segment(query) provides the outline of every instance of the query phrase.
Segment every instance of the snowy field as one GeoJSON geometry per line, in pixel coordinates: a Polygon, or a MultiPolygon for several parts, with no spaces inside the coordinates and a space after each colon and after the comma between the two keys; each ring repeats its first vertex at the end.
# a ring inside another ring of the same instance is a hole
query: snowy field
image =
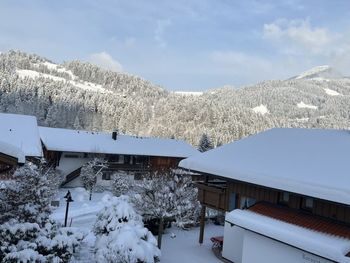
{"type": "MultiPolygon", "coordinates": [[[[214,255],[211,249],[211,244],[210,237],[214,236],[223,235],[223,227],[212,224],[207,224],[205,230],[205,239],[203,245],[199,245],[198,241],[199,233],[199,228],[194,228],[188,231],[183,230],[173,227],[167,230],[163,236],[161,253],[162,251],[161,263],[191,263],[195,262],[208,263],[212,263],[221,262],[214,255]],[[172,238],[172,233],[177,236],[172,238]]],[[[84,240],[79,254],[75,255],[73,262],[93,262],[93,248],[95,239],[94,235],[90,232],[95,221],[97,212],[101,210],[105,203],[109,194],[108,192],[100,193],[94,193],[92,197],[92,201],[88,201],[89,194],[82,188],[70,189],[74,202],[70,203],[68,224],[72,223],[72,226],[77,227],[86,232],[87,236],[84,240]]],[[[61,189],[59,194],[60,202],[60,206],[53,211],[52,217],[57,220],[63,223],[64,219],[66,203],[63,197],[66,193],[68,189],[61,189]]]]}

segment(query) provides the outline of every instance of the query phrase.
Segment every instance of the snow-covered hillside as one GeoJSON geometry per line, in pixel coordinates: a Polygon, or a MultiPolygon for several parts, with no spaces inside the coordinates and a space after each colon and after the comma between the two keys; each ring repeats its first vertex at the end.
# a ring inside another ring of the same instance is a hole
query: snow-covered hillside
{"type": "Polygon", "coordinates": [[[312,79],[325,80],[329,79],[340,78],[342,77],[340,73],[333,69],[331,66],[327,65],[322,65],[324,66],[318,66],[306,71],[295,77],[295,79],[312,79]]]}
{"type": "Polygon", "coordinates": [[[56,64],[40,56],[12,51],[0,54],[0,112],[8,112],[36,115],[40,125],[54,127],[109,131],[117,129],[130,134],[182,138],[196,145],[204,132],[212,137],[214,145],[231,141],[274,127],[291,127],[350,128],[350,79],[341,77],[329,66],[317,67],[288,80],[265,81],[251,86],[236,88],[229,86],[205,92],[170,92],[143,79],[132,75],[104,70],[91,64],[74,61],[56,64]]]}
{"type": "MultiPolygon", "coordinates": [[[[16,71],[19,76],[19,77],[23,78],[28,77],[33,79],[40,78],[47,78],[54,81],[61,81],[70,84],[75,87],[81,89],[104,93],[112,93],[111,91],[104,88],[103,89],[101,85],[92,83],[93,82],[82,81],[68,80],[62,77],[59,77],[54,75],[43,73],[33,70],[27,70],[17,69],[16,71]]],[[[69,73],[69,74],[72,78],[73,79],[79,79],[69,71],[60,68],[57,72],[62,72],[69,73]]],[[[53,64],[54,66],[55,64],[49,63],[51,69],[53,64]]],[[[48,61],[42,64],[47,65],[48,61]]],[[[57,70],[57,66],[56,64],[56,68],[57,70]]]]}

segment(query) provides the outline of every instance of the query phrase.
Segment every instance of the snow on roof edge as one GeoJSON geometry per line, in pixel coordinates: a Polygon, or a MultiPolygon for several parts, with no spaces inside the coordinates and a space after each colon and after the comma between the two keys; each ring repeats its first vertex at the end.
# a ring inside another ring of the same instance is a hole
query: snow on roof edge
{"type": "Polygon", "coordinates": [[[147,137],[138,137],[127,135],[118,135],[117,140],[112,139],[111,133],[105,132],[97,132],[69,129],[45,127],[39,126],[39,131],[42,142],[46,149],[53,151],[78,152],[92,153],[113,154],[138,155],[143,156],[158,156],[180,158],[187,158],[192,155],[197,154],[198,150],[184,140],[178,140],[165,138],[147,137]],[[62,136],[64,136],[64,143],[57,144],[56,140],[62,136]]]}
{"type": "MultiPolygon", "coordinates": [[[[298,194],[349,205],[350,203],[350,191],[344,189],[337,184],[327,184],[327,188],[316,180],[312,181],[312,183],[307,183],[299,178],[290,177],[287,182],[285,177],[272,176],[274,174],[264,174],[262,171],[251,169],[242,170],[243,168],[236,164],[233,164],[233,160],[231,160],[230,166],[223,167],[222,163],[218,164],[216,161],[215,157],[222,157],[222,152],[226,152],[221,149],[225,148],[229,149],[237,146],[234,145],[240,144],[246,146],[249,141],[248,148],[253,145],[264,137],[260,137],[261,134],[266,134],[272,131],[284,130],[289,131],[294,130],[298,132],[308,131],[313,131],[317,133],[323,132],[328,133],[337,133],[336,136],[350,136],[348,131],[344,130],[322,129],[288,128],[273,128],[261,133],[244,138],[238,141],[233,142],[201,154],[202,156],[197,155],[181,160],[178,167],[201,173],[210,174],[231,180],[249,183],[266,187],[278,190],[286,191],[298,194]]],[[[312,178],[312,174],[303,174],[306,176],[312,178]]],[[[348,141],[348,137],[344,139],[348,141]]],[[[328,163],[324,165],[329,165],[328,163]]]]}
{"type": "Polygon", "coordinates": [[[265,236],[293,246],[300,249],[337,262],[346,263],[350,263],[350,258],[345,256],[350,250],[350,240],[348,239],[312,230],[285,222],[247,210],[236,209],[226,214],[225,219],[228,222],[238,226],[265,236]]]}
{"type": "Polygon", "coordinates": [[[7,143],[5,142],[0,141],[0,153],[4,153],[3,154],[16,158],[17,158],[18,163],[25,163],[25,155],[22,150],[15,146],[7,143]]]}

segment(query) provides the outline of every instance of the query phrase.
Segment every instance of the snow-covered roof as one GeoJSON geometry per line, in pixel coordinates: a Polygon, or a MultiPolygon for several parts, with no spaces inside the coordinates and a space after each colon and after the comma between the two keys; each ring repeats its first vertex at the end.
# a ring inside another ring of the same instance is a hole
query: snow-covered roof
{"type": "Polygon", "coordinates": [[[39,127],[39,130],[42,141],[48,150],[57,151],[76,152],[93,153],[116,154],[155,156],[178,157],[185,158],[198,153],[198,151],[186,142],[181,140],[154,138],[138,137],[123,135],[118,135],[116,140],[113,140],[111,133],[101,132],[82,131],[66,129],[39,127]]]}
{"type": "Polygon", "coordinates": [[[2,153],[9,156],[17,158],[19,164],[20,163],[25,163],[25,156],[22,150],[13,145],[10,144],[2,141],[0,141],[0,153],[2,153]]]}
{"type": "Polygon", "coordinates": [[[23,156],[29,156],[42,157],[42,150],[37,123],[37,119],[35,117],[31,116],[15,114],[10,114],[0,113],[0,137],[1,145],[0,152],[9,155],[13,156],[19,159],[19,161],[22,160],[23,156]],[[11,145],[7,148],[6,145],[11,145]]]}
{"type": "Polygon", "coordinates": [[[217,148],[201,154],[196,155],[181,161],[178,166],[196,171],[220,176],[231,179],[291,192],[350,205],[350,192],[349,188],[350,182],[350,132],[342,130],[296,129],[281,128],[279,129],[272,129],[258,134],[217,148]]]}
{"type": "Polygon", "coordinates": [[[340,237],[319,232],[271,218],[248,210],[243,210],[238,209],[226,214],[225,220],[235,225],[282,242],[303,250],[337,262],[346,263],[350,263],[350,258],[345,256],[350,250],[350,240],[345,238],[340,237]]]}

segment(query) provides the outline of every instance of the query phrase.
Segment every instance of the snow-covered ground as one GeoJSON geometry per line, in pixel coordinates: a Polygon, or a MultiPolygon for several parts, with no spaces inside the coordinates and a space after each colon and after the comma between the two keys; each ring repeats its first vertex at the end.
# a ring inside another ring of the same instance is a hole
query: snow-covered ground
{"type": "Polygon", "coordinates": [[[267,113],[269,113],[269,111],[266,106],[267,105],[260,104],[262,105],[257,106],[251,109],[256,113],[261,113],[259,114],[263,115],[267,113]]]}
{"type": "MultiPolygon", "coordinates": [[[[84,81],[66,80],[65,78],[52,75],[31,70],[17,69],[16,71],[20,78],[24,78],[26,77],[34,79],[39,77],[46,78],[50,79],[54,81],[58,81],[67,82],[76,87],[84,90],[88,90],[96,92],[108,93],[112,93],[112,92],[102,87],[102,85],[97,84],[90,82],[84,81]]],[[[75,79],[74,75],[70,75],[74,77],[74,79],[75,79]]],[[[61,70],[61,72],[65,72],[63,71],[61,70]]]]}
{"type": "Polygon", "coordinates": [[[175,91],[174,94],[186,96],[199,96],[203,95],[203,92],[189,91],[175,91]]]}
{"type": "MultiPolygon", "coordinates": [[[[200,246],[198,242],[199,232],[199,227],[186,231],[173,227],[167,230],[163,237],[161,250],[162,254],[161,259],[161,263],[190,263],[194,262],[209,263],[222,262],[216,258],[211,249],[211,244],[210,237],[215,236],[223,235],[223,227],[207,223],[205,230],[205,236],[204,243],[200,246]]],[[[90,231],[95,221],[97,212],[103,208],[104,204],[108,199],[107,197],[112,194],[107,192],[101,193],[94,193],[92,197],[92,201],[88,201],[89,195],[83,188],[70,189],[74,202],[70,203],[68,223],[72,222],[72,226],[77,227],[84,231],[88,234],[84,240],[79,254],[75,256],[74,262],[94,262],[91,259],[93,255],[93,246],[95,241],[95,237],[90,231]]],[[[53,211],[52,218],[56,219],[63,223],[65,214],[66,205],[64,197],[68,189],[61,189],[59,193],[60,206],[53,211]]]]}
{"type": "Polygon", "coordinates": [[[334,90],[328,88],[324,88],[324,89],[326,93],[327,94],[331,96],[336,96],[343,95],[338,92],[334,90]]]}
{"type": "Polygon", "coordinates": [[[318,107],[314,105],[308,104],[306,104],[302,101],[296,105],[298,106],[296,107],[301,108],[316,109],[318,109],[318,107]]]}

